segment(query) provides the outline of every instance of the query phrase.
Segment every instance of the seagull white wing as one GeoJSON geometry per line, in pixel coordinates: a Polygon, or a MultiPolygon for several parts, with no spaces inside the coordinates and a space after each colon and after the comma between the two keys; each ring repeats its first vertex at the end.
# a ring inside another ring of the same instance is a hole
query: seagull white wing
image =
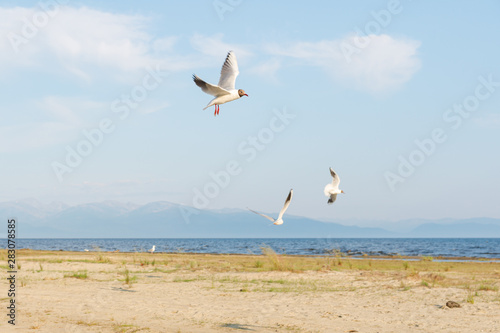
{"type": "Polygon", "coordinates": [[[339,177],[332,168],[330,168],[330,172],[333,179],[332,184],[335,188],[338,188],[340,182],[340,178],[339,177]]]}
{"type": "Polygon", "coordinates": [[[252,212],[268,219],[272,222],[276,221],[276,220],[266,215],[252,210],[248,208],[247,209],[252,212]]]}
{"type": "Polygon", "coordinates": [[[218,86],[229,91],[235,89],[235,80],[239,73],[236,57],[233,51],[229,51],[226,58],[221,70],[221,74],[218,86]]]}
{"type": "Polygon", "coordinates": [[[229,94],[231,93],[225,89],[206,82],[202,80],[202,79],[195,75],[193,75],[193,79],[196,85],[202,89],[202,91],[213,96],[217,97],[229,94]]]}
{"type": "Polygon", "coordinates": [[[280,212],[278,218],[278,220],[282,219],[282,217],[285,212],[288,208],[290,204],[293,194],[293,189],[291,189],[288,195],[283,207],[280,212]]]}

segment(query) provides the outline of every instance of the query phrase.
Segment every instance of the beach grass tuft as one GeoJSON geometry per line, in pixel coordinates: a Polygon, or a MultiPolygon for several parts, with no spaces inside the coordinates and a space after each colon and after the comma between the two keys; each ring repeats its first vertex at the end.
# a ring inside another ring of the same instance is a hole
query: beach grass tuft
{"type": "Polygon", "coordinates": [[[100,263],[111,263],[111,259],[105,256],[101,253],[98,253],[95,257],[95,262],[100,263]]]}
{"type": "Polygon", "coordinates": [[[256,260],[254,266],[256,268],[262,268],[264,266],[264,262],[263,262],[260,260],[256,260]]]}
{"type": "Polygon", "coordinates": [[[482,281],[478,287],[478,290],[481,291],[499,291],[499,287],[496,284],[496,282],[490,281],[482,281]]]}
{"type": "Polygon", "coordinates": [[[130,271],[126,268],[122,273],[124,277],[124,279],[120,281],[124,281],[128,286],[132,286],[133,283],[137,282],[138,278],[136,275],[132,276],[130,275],[130,271]]]}
{"type": "Polygon", "coordinates": [[[84,271],[79,271],[75,272],[72,274],[65,274],[64,277],[67,278],[65,277],[80,279],[87,279],[88,277],[88,273],[85,269],[84,271]]]}
{"type": "Polygon", "coordinates": [[[270,247],[261,247],[261,250],[263,254],[268,260],[270,264],[271,270],[282,271],[294,271],[294,269],[290,262],[288,261],[280,255],[279,255],[270,247]]]}

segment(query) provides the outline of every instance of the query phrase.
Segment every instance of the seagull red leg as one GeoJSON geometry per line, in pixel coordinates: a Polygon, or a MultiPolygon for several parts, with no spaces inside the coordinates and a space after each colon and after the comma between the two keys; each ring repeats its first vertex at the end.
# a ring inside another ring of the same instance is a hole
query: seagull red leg
{"type": "Polygon", "coordinates": [[[214,117],[215,115],[216,117],[217,111],[217,105],[215,105],[214,117]]]}

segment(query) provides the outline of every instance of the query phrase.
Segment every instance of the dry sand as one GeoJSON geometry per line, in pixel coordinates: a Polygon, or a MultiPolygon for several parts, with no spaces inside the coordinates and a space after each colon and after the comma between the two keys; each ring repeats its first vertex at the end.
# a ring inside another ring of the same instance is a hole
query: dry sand
{"type": "MultiPolygon", "coordinates": [[[[500,263],[481,263],[469,269],[463,264],[413,263],[408,264],[398,261],[399,270],[380,266],[377,260],[349,261],[345,259],[336,262],[322,258],[290,258],[295,268],[275,266],[272,257],[104,253],[85,253],[18,251],[20,267],[17,276],[17,324],[13,330],[4,314],[0,326],[0,332],[283,332],[500,332],[500,263]],[[460,303],[461,308],[450,309],[444,305],[449,299],[460,303]],[[309,265],[316,265],[310,270],[293,260],[309,260],[309,265]]],[[[5,297],[8,290],[6,280],[2,279],[0,289],[5,297]]],[[[2,304],[7,305],[7,298],[2,298],[2,304]]],[[[6,277],[6,267],[1,268],[6,277]]]]}

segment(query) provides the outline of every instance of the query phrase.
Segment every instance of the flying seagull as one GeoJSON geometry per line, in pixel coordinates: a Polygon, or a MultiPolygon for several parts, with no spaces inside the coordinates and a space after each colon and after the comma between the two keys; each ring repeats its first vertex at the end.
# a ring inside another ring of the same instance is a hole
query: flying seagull
{"type": "Polygon", "coordinates": [[[333,179],[332,183],[325,186],[324,191],[325,196],[329,197],[327,204],[333,204],[337,198],[337,194],[342,193],[344,193],[344,191],[339,189],[340,178],[339,177],[331,167],[330,168],[330,172],[333,179]]]}
{"type": "Polygon", "coordinates": [[[153,247],[149,250],[147,251],[150,252],[152,255],[154,253],[155,249],[155,245],[153,245],[153,247]]]}
{"type": "Polygon", "coordinates": [[[202,91],[215,97],[209,103],[203,110],[213,105],[215,105],[214,117],[219,114],[219,105],[241,98],[243,96],[248,96],[243,89],[235,89],[235,80],[239,73],[236,57],[233,51],[229,51],[221,70],[221,74],[219,82],[217,86],[206,82],[194,74],[193,75],[193,79],[196,85],[202,89],[202,91]]]}
{"type": "Polygon", "coordinates": [[[273,222],[274,225],[280,225],[284,223],[283,218],[282,220],[283,215],[288,208],[290,204],[293,194],[293,189],[291,189],[287,197],[283,207],[281,210],[277,219],[274,219],[264,214],[254,211],[250,209],[249,210],[254,213],[262,216],[273,222]]]}

